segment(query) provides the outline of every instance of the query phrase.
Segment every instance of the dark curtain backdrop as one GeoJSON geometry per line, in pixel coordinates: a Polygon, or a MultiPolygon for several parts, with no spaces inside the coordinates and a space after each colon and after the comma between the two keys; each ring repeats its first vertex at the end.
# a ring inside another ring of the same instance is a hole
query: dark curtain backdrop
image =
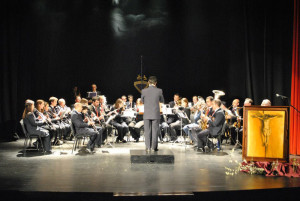
{"type": "Polygon", "coordinates": [[[106,96],[110,104],[122,95],[132,94],[137,98],[139,94],[133,85],[141,66],[140,58],[143,54],[143,72],[147,77],[155,74],[158,78],[158,86],[164,90],[165,99],[169,101],[176,92],[190,100],[193,95],[200,95],[204,97],[211,95],[214,89],[224,90],[226,95],[221,98],[230,106],[233,98],[241,98],[241,103],[245,97],[253,97],[255,104],[260,104],[263,98],[269,98],[275,106],[287,104],[273,95],[277,93],[290,96],[293,25],[293,0],[272,1],[268,0],[151,0],[122,0],[118,1],[106,0],[34,0],[30,1],[4,0],[1,4],[1,94],[0,114],[1,132],[1,136],[10,136],[15,130],[21,117],[25,100],[29,98],[35,100],[39,98],[46,100],[51,96],[66,98],[68,104],[73,103],[72,88],[77,85],[84,97],[92,83],[96,83],[100,91],[106,96]]]}

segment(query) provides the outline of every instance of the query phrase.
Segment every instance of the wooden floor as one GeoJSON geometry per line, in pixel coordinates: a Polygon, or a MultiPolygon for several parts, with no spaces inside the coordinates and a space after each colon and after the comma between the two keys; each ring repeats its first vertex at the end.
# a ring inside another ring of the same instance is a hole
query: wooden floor
{"type": "Polygon", "coordinates": [[[8,198],[15,199],[19,198],[31,200],[41,200],[40,198],[48,200],[66,200],[75,198],[79,200],[120,199],[137,199],[141,196],[158,195],[157,199],[166,199],[169,195],[174,199],[195,199],[201,197],[210,200],[238,200],[242,197],[246,200],[258,199],[262,196],[267,196],[264,200],[274,197],[285,200],[290,199],[299,192],[300,178],[270,177],[241,173],[231,176],[226,174],[225,166],[234,169],[242,161],[240,148],[232,152],[232,145],[223,145],[224,151],[220,154],[205,154],[196,152],[192,147],[181,144],[164,143],[159,145],[159,149],[163,150],[167,149],[174,153],[175,160],[174,164],[130,164],[130,149],[144,149],[144,142],[135,143],[131,142],[123,144],[114,144],[114,148],[108,147],[97,149],[95,154],[89,154],[82,150],[71,153],[73,142],[68,142],[59,147],[54,147],[52,155],[44,155],[35,151],[29,151],[24,158],[22,151],[24,139],[13,142],[0,142],[0,193],[8,198]]]}

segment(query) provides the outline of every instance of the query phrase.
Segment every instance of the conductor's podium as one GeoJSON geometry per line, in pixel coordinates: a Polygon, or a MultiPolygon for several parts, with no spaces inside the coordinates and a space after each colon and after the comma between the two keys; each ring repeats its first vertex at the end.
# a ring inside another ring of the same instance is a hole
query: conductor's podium
{"type": "Polygon", "coordinates": [[[174,163],[174,155],[172,151],[170,150],[166,150],[160,149],[156,152],[152,151],[150,152],[146,152],[146,150],[130,150],[131,159],[131,163],[174,163]]]}

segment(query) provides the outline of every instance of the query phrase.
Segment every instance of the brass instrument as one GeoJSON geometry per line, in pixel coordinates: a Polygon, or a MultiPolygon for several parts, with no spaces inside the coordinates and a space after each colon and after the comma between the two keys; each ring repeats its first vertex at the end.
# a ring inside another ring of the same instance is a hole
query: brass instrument
{"type": "Polygon", "coordinates": [[[180,107],[181,105],[181,98],[178,98],[180,99],[174,102],[175,103],[174,107],[180,107]]]}
{"type": "Polygon", "coordinates": [[[203,105],[204,103],[205,105],[204,99],[203,101],[202,97],[198,97],[198,102],[194,104],[191,108],[192,112],[194,110],[195,111],[200,110],[203,105]]]}
{"type": "Polygon", "coordinates": [[[225,95],[225,92],[224,92],[220,90],[214,90],[212,91],[214,94],[214,99],[219,99],[220,97],[225,95]]]}
{"type": "MultiPolygon", "coordinates": [[[[207,124],[208,122],[202,118],[201,117],[199,124],[199,125],[201,129],[202,130],[208,129],[207,128],[207,124]]],[[[208,109],[209,108],[205,105],[202,105],[202,111],[205,117],[207,115],[205,115],[208,109]]]]}

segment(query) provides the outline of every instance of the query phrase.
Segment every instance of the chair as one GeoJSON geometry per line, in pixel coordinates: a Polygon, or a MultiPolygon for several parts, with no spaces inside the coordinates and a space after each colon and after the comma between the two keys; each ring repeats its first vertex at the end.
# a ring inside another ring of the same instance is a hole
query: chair
{"type": "Polygon", "coordinates": [[[224,121],[221,131],[219,132],[217,136],[212,136],[210,133],[207,137],[206,144],[204,149],[207,150],[208,150],[208,145],[209,139],[217,139],[217,148],[218,150],[222,150],[221,145],[222,139],[221,141],[222,135],[226,134],[225,133],[226,123],[226,121],[224,121]]]}
{"type": "Polygon", "coordinates": [[[71,127],[71,131],[74,135],[74,139],[75,141],[73,145],[72,152],[73,155],[73,151],[76,151],[77,145],[78,147],[80,142],[83,138],[83,141],[86,137],[90,137],[86,134],[77,134],[76,131],[74,124],[71,122],[70,127],[71,127]]]}
{"type": "MultiPolygon", "coordinates": [[[[110,124],[112,129],[110,133],[107,133],[107,137],[106,141],[104,145],[105,146],[107,145],[113,147],[111,148],[115,147],[111,144],[114,144],[116,136],[117,136],[117,131],[116,127],[111,124],[110,124]],[[112,140],[110,142],[109,139],[108,140],[109,136],[111,136],[112,140]]],[[[106,129],[108,129],[107,127],[106,129]]]]}
{"type": "MultiPolygon", "coordinates": [[[[23,154],[25,157],[26,153],[28,140],[29,140],[29,146],[31,146],[32,138],[36,138],[41,145],[41,146],[43,153],[45,152],[41,137],[40,135],[36,134],[34,134],[28,133],[25,125],[23,119],[21,119],[20,122],[22,129],[23,132],[25,136],[25,138],[23,150],[23,154]]],[[[37,144],[37,151],[39,151],[39,147],[37,144]]]]}

